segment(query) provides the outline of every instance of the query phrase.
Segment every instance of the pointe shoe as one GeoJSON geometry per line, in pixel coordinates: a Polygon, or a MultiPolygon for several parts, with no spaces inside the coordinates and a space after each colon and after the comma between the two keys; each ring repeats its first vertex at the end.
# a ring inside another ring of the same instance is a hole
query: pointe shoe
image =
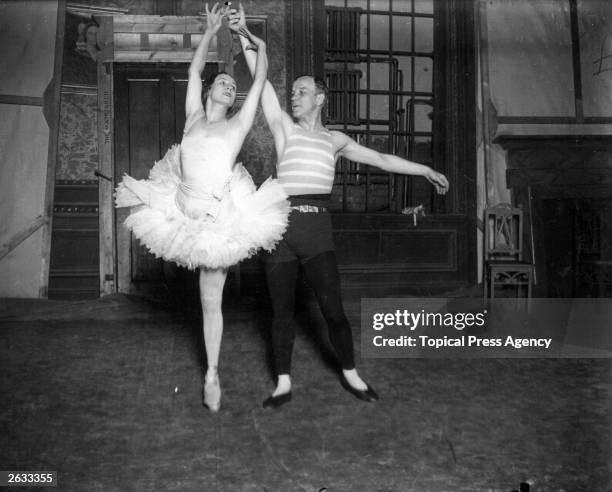
{"type": "Polygon", "coordinates": [[[371,386],[366,383],[366,390],[359,390],[351,386],[348,382],[344,376],[341,376],[340,381],[343,388],[347,391],[352,394],[357,398],[363,401],[370,402],[380,400],[378,395],[371,386]]]}
{"type": "Polygon", "coordinates": [[[263,403],[263,408],[278,408],[288,402],[292,400],[292,393],[290,390],[289,392],[280,394],[280,395],[268,397],[263,403]]]}
{"type": "Polygon", "coordinates": [[[203,405],[207,407],[212,412],[218,412],[220,407],[221,392],[218,375],[212,380],[208,382],[205,377],[205,382],[203,388],[203,405]]]}

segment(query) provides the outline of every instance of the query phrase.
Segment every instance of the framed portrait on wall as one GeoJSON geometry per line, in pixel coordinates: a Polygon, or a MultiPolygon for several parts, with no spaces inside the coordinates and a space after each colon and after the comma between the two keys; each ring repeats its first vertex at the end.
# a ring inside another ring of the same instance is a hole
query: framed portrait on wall
{"type": "Polygon", "coordinates": [[[94,15],[67,9],[65,19],[62,77],[62,84],[66,85],[97,86],[97,56],[100,50],[98,43],[98,30],[99,26],[94,15]]]}

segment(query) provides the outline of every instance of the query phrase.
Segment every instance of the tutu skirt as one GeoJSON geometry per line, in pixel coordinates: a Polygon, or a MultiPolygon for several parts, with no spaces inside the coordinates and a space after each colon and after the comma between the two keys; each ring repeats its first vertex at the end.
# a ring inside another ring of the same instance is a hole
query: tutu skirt
{"type": "Polygon", "coordinates": [[[116,207],[131,207],[130,213],[124,224],[155,256],[191,269],[200,267],[211,268],[229,267],[254,254],[261,248],[271,251],[282,237],[287,227],[289,208],[286,193],[277,181],[270,178],[256,189],[251,177],[241,164],[236,164],[230,178],[221,186],[206,190],[190,187],[181,181],[180,146],[175,144],[151,170],[147,180],[138,180],[126,175],[116,189],[115,197],[116,207]]]}

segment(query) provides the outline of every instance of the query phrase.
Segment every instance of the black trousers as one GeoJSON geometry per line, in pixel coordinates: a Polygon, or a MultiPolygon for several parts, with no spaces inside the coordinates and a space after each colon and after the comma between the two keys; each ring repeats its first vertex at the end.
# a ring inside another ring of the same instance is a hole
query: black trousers
{"type": "Polygon", "coordinates": [[[354,369],[353,341],[351,329],[342,305],[339,273],[334,251],[326,251],[308,258],[269,262],[265,263],[267,281],[273,308],[272,336],[273,354],[277,374],[289,374],[295,335],[294,311],[297,274],[301,263],[306,280],[313,290],[328,326],[330,340],[342,368],[347,370],[354,369]]]}

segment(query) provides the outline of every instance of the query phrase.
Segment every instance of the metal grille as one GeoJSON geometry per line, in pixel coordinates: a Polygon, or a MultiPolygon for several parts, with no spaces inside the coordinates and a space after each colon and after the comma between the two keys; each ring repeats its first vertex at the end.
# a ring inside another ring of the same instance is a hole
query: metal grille
{"type": "MultiPolygon", "coordinates": [[[[389,153],[428,165],[432,165],[433,59],[433,0],[326,0],[327,36],[325,70],[329,91],[327,127],[345,132],[360,143],[384,153],[389,153]]],[[[431,211],[432,187],[423,179],[390,174],[371,167],[340,158],[332,198],[332,210],[349,212],[397,212],[405,207],[423,204],[426,211],[431,211]]]]}
{"type": "Polygon", "coordinates": [[[358,95],[359,81],[362,75],[361,71],[357,70],[335,70],[330,68],[325,72],[326,82],[331,94],[327,106],[327,121],[335,123],[344,122],[359,125],[359,99],[358,95]]]}
{"type": "Polygon", "coordinates": [[[342,55],[343,59],[350,56],[353,59],[358,59],[357,51],[359,46],[359,26],[361,9],[346,9],[327,9],[327,49],[331,54],[338,53],[342,55]]]}

